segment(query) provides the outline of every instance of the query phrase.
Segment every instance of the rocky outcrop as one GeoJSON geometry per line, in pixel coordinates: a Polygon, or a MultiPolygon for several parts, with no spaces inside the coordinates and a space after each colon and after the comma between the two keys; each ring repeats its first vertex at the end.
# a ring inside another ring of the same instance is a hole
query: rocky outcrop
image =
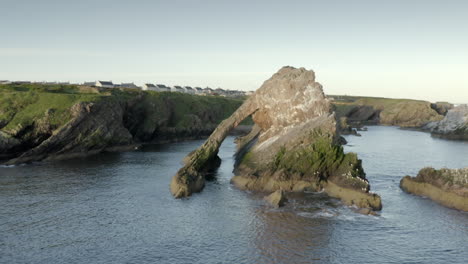
{"type": "Polygon", "coordinates": [[[429,102],[416,100],[383,98],[334,96],[333,104],[338,118],[346,118],[347,124],[353,127],[359,127],[363,125],[385,125],[398,126],[408,128],[420,128],[429,123],[441,120],[446,110],[450,108],[450,104],[440,103],[432,104],[429,102]]]}
{"type": "Polygon", "coordinates": [[[445,116],[449,110],[454,108],[454,105],[450,103],[446,102],[436,102],[431,104],[431,108],[435,110],[438,114],[445,116]]]}
{"type": "Polygon", "coordinates": [[[468,212],[468,168],[460,169],[444,169],[436,170],[432,168],[425,168],[419,171],[416,177],[405,176],[400,182],[400,187],[405,191],[416,195],[428,197],[433,200],[445,206],[468,212]]]}
{"type": "Polygon", "coordinates": [[[12,156],[15,151],[16,148],[21,145],[20,141],[3,132],[0,131],[0,159],[5,159],[12,156]]]}
{"type": "Polygon", "coordinates": [[[122,120],[124,108],[118,104],[107,102],[102,103],[80,103],[73,106],[71,110],[73,118],[65,125],[56,131],[48,138],[33,148],[26,151],[16,158],[10,160],[5,164],[15,164],[41,160],[64,158],[76,157],[88,155],[92,153],[97,153],[109,147],[117,147],[132,144],[132,136],[123,125],[122,120]]]}
{"type": "Polygon", "coordinates": [[[449,109],[444,119],[438,122],[433,122],[428,124],[425,128],[431,131],[431,134],[436,137],[459,140],[468,140],[468,105],[460,105],[450,110],[449,109]]]}
{"type": "Polygon", "coordinates": [[[281,190],[287,191],[324,190],[332,196],[342,199],[345,203],[379,210],[381,206],[380,196],[368,192],[370,188],[356,154],[345,154],[342,147],[338,144],[339,137],[336,131],[336,120],[329,101],[324,94],[321,85],[315,81],[315,73],[301,68],[284,67],[263,84],[234,114],[220,125],[203,145],[187,157],[184,165],[173,178],[171,184],[171,192],[176,197],[185,197],[202,189],[205,181],[203,171],[210,167],[220,145],[230,129],[251,114],[256,128],[248,135],[238,141],[239,145],[235,170],[236,176],[232,179],[232,183],[242,189],[270,192],[281,190]]]}
{"type": "MultiPolygon", "coordinates": [[[[132,149],[143,143],[174,141],[199,138],[207,136],[213,131],[219,122],[231,113],[240,105],[242,101],[211,97],[205,97],[171,93],[125,93],[119,92],[123,94],[96,97],[93,101],[76,103],[63,111],[68,120],[60,120],[63,124],[57,125],[54,108],[50,108],[43,112],[33,114],[38,117],[27,123],[22,123],[14,118],[21,115],[12,115],[6,123],[15,121],[18,125],[5,127],[0,130],[0,163],[7,164],[16,164],[36,161],[62,159],[85,156],[105,151],[116,151],[132,149]]],[[[32,108],[39,108],[31,99],[32,108]]],[[[47,99],[48,94],[39,94],[43,96],[47,99]]],[[[4,110],[0,107],[0,113],[4,110]]]]}
{"type": "Polygon", "coordinates": [[[277,190],[269,195],[264,197],[264,200],[270,204],[272,206],[278,208],[284,206],[285,204],[288,200],[284,191],[280,190],[277,190]]]}

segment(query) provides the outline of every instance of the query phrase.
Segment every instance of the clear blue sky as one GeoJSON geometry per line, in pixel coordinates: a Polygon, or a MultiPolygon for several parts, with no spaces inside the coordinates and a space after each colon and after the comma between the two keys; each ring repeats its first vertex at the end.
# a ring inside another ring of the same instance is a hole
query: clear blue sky
{"type": "Polygon", "coordinates": [[[173,0],[161,1],[79,0],[0,0],[0,79],[19,80],[77,81],[112,80],[116,82],[156,83],[220,87],[231,89],[254,90],[282,66],[290,65],[314,70],[326,93],[412,98],[431,100],[446,100],[454,102],[468,102],[468,1],[447,0],[443,1],[420,0],[392,1],[298,1],[290,0],[275,1],[173,0]]]}

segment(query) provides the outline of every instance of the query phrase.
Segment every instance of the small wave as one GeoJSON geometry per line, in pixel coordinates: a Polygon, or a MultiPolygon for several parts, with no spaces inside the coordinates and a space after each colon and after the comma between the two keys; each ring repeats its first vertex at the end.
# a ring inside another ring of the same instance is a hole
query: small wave
{"type": "Polygon", "coordinates": [[[328,210],[321,210],[321,211],[310,213],[312,212],[298,212],[297,215],[308,218],[330,218],[335,217],[339,215],[337,212],[335,212],[328,210]]]}
{"type": "Polygon", "coordinates": [[[26,164],[20,164],[18,165],[0,165],[0,168],[11,168],[23,166],[26,164]]]}

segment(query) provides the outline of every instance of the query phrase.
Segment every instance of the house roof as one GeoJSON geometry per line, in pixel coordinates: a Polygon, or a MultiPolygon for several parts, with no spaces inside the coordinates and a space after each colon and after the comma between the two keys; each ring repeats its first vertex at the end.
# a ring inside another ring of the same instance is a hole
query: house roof
{"type": "Polygon", "coordinates": [[[169,88],[165,86],[166,85],[160,84],[155,85],[159,88],[169,88]]]}
{"type": "Polygon", "coordinates": [[[146,87],[156,87],[154,84],[148,83],[144,85],[148,86],[146,87]]]}
{"type": "Polygon", "coordinates": [[[114,84],[110,81],[97,81],[102,85],[112,85],[114,84]]]}
{"type": "Polygon", "coordinates": [[[174,88],[179,89],[184,89],[180,86],[174,86],[174,88]]]}
{"type": "Polygon", "coordinates": [[[193,90],[193,88],[189,86],[185,86],[185,89],[192,90],[193,90]]]}

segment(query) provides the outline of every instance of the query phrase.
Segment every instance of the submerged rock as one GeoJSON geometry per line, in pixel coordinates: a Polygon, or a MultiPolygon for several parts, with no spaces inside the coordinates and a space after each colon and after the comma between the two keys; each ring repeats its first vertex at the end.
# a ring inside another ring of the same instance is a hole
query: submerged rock
{"type": "Polygon", "coordinates": [[[331,196],[342,199],[346,204],[368,207],[378,211],[382,208],[379,195],[369,193],[370,187],[357,155],[353,153],[345,154],[339,143],[340,137],[337,132],[336,120],[329,101],[324,94],[321,85],[315,81],[315,73],[302,68],[283,67],[260,87],[232,116],[222,122],[203,145],[187,157],[185,165],[173,178],[171,184],[171,192],[176,197],[188,196],[203,189],[204,182],[203,170],[210,165],[212,159],[216,156],[220,145],[229,131],[247,117],[251,115],[255,125],[251,133],[238,140],[238,151],[236,155],[235,176],[231,182],[242,189],[270,192],[281,190],[289,191],[324,190],[331,196]]]}
{"type": "Polygon", "coordinates": [[[450,110],[449,109],[444,119],[438,122],[434,122],[427,125],[425,128],[430,130],[432,135],[438,137],[450,139],[464,140],[468,140],[468,105],[460,105],[450,110]]]}
{"type": "Polygon", "coordinates": [[[287,201],[288,201],[286,197],[285,192],[281,190],[277,190],[269,195],[264,197],[264,200],[268,202],[271,206],[278,208],[284,206],[287,201]]]}
{"type": "Polygon", "coordinates": [[[445,169],[436,170],[432,168],[425,168],[419,171],[418,175],[415,177],[405,176],[400,182],[400,187],[405,191],[413,194],[427,197],[445,206],[468,212],[468,167],[463,169],[445,169]]]}

